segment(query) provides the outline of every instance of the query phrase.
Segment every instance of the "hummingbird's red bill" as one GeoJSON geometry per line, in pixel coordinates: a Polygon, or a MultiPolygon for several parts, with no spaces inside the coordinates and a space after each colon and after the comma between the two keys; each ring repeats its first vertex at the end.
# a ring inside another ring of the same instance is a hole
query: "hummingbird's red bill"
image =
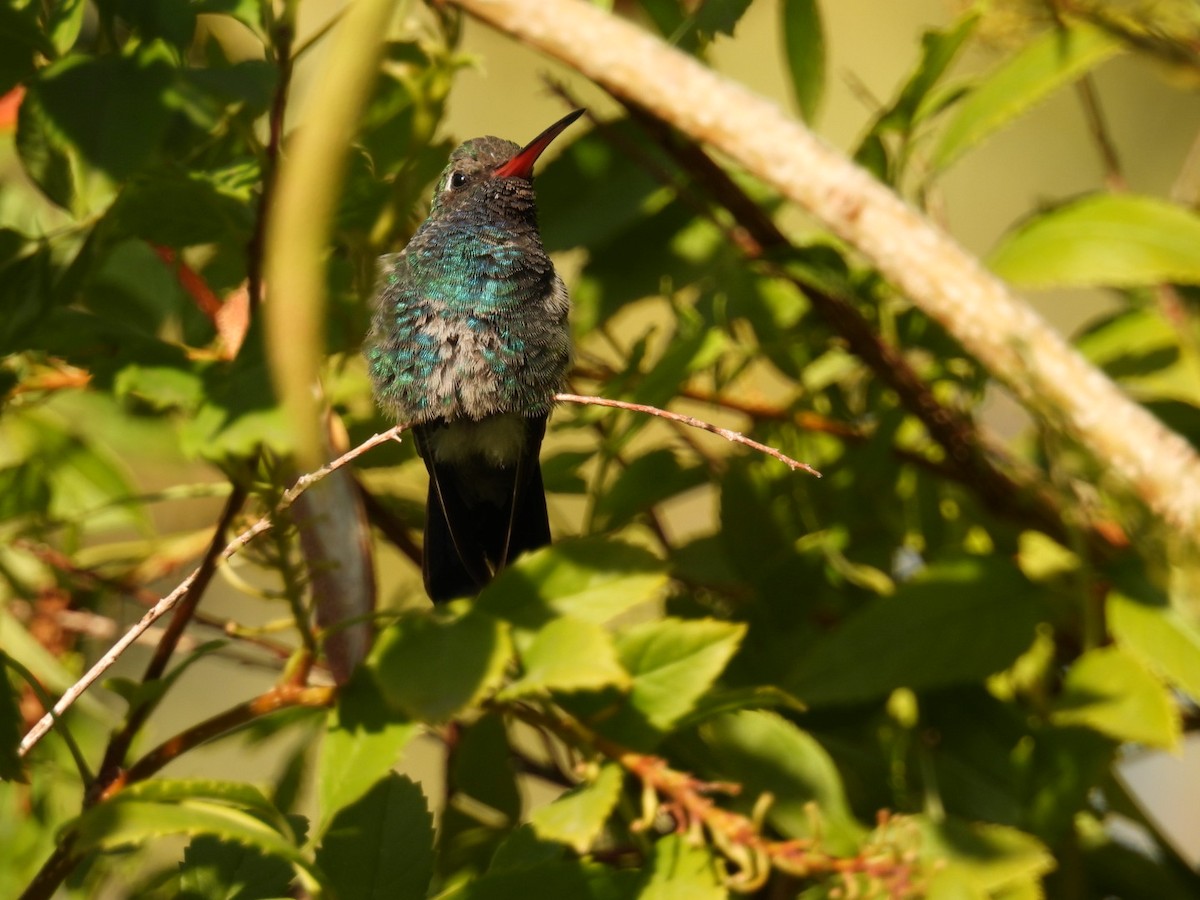
{"type": "Polygon", "coordinates": [[[493,173],[495,177],[516,177],[531,179],[535,162],[554,139],[583,114],[585,110],[581,108],[573,111],[546,129],[509,160],[496,168],[493,173]]]}

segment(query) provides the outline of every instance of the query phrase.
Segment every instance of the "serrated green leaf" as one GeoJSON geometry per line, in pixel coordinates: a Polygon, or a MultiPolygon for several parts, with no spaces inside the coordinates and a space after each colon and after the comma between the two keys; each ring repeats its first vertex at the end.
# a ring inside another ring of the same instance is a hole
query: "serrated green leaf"
{"type": "Polygon", "coordinates": [[[885,696],[897,687],[920,689],[979,682],[1007,666],[1030,646],[1036,626],[1045,614],[1035,588],[1007,561],[997,558],[972,558],[925,568],[914,580],[900,585],[893,596],[875,600],[801,654],[801,662],[783,686],[809,706],[860,702],[885,696]]]}
{"type": "Polygon", "coordinates": [[[920,854],[923,861],[932,870],[949,871],[962,876],[963,882],[986,897],[1003,896],[1028,884],[1036,885],[1042,876],[1054,869],[1055,861],[1044,845],[1032,836],[1006,826],[982,823],[966,823],[950,817],[936,824],[925,817],[915,817],[921,833],[920,854]]]}
{"type": "Polygon", "coordinates": [[[773,713],[760,711],[745,711],[717,717],[700,726],[699,733],[720,777],[741,784],[744,805],[751,806],[762,793],[771,793],[775,799],[767,811],[771,823],[788,837],[801,838],[821,836],[835,853],[852,853],[866,833],[851,812],[838,772],[829,756],[816,740],[792,723],[773,713]],[[808,808],[814,802],[820,814],[815,821],[808,808]]]}
{"type": "Polygon", "coordinates": [[[513,653],[507,624],[475,607],[456,618],[444,619],[425,614],[409,614],[384,631],[378,639],[372,657],[376,680],[387,703],[421,721],[444,722],[470,708],[498,687],[513,653]]]}
{"type": "Polygon", "coordinates": [[[359,800],[337,813],[316,854],[316,861],[338,897],[370,900],[424,900],[433,872],[433,818],[419,786],[405,777],[390,772],[359,800]]]}
{"type": "Polygon", "coordinates": [[[685,834],[671,834],[655,842],[653,853],[637,894],[638,900],[726,900],[729,893],[724,884],[724,862],[713,854],[706,844],[695,844],[685,834]]]}
{"type": "Polygon", "coordinates": [[[510,622],[520,629],[536,629],[558,616],[569,616],[586,621],[601,624],[634,607],[655,598],[666,583],[666,574],[662,563],[645,549],[613,539],[586,538],[578,540],[563,541],[523,557],[505,569],[481,592],[475,608],[510,622]]]}
{"type": "Polygon", "coordinates": [[[1081,199],[1036,216],[1005,238],[988,262],[995,273],[1025,287],[1136,286],[1171,282],[1200,284],[1200,216],[1187,209],[1153,197],[1104,194],[1081,199]]]}
{"type": "Polygon", "coordinates": [[[544,695],[551,692],[571,692],[596,689],[612,685],[625,687],[629,682],[629,675],[621,666],[610,634],[601,625],[570,617],[563,617],[550,622],[536,633],[527,647],[519,653],[524,671],[521,677],[501,691],[497,698],[507,701],[530,695],[544,695]]]}
{"type": "Polygon", "coordinates": [[[337,707],[330,712],[328,728],[323,740],[318,768],[318,790],[320,822],[313,835],[320,836],[338,811],[356,801],[386,772],[396,763],[402,750],[419,729],[418,724],[398,716],[388,709],[377,686],[361,669],[339,693],[337,707]]]}
{"type": "Polygon", "coordinates": [[[200,836],[193,839],[184,851],[184,858],[180,865],[180,900],[273,900],[287,895],[293,879],[293,869],[285,860],[267,855],[255,848],[217,839],[211,836],[200,836]]]}
{"type": "Polygon", "coordinates": [[[1151,605],[1114,590],[1109,593],[1106,604],[1106,612],[1109,629],[1118,645],[1135,657],[1145,666],[1191,697],[1194,702],[1200,703],[1200,628],[1167,603],[1151,605]]]}
{"type": "Polygon", "coordinates": [[[617,645],[621,663],[634,678],[629,700],[653,726],[665,730],[690,710],[722,672],[745,636],[746,625],[707,619],[688,620],[668,618],[634,627],[619,635],[617,645]]]}
{"type": "Polygon", "coordinates": [[[1064,29],[1051,31],[1030,43],[989,76],[961,102],[932,152],[930,162],[933,169],[944,169],[985,138],[1027,111],[1058,88],[1070,83],[1121,50],[1120,41],[1098,27],[1075,21],[1064,29]]]}
{"type": "Polygon", "coordinates": [[[586,853],[601,833],[618,800],[622,784],[622,770],[613,762],[601,768],[595,779],[568,792],[533,813],[529,819],[539,838],[566,844],[582,855],[586,853]]]}
{"type": "Polygon", "coordinates": [[[1134,657],[1119,647],[1101,647],[1087,652],[1074,662],[1065,678],[1062,695],[1057,700],[1051,719],[1058,726],[1077,726],[1091,728],[1122,742],[1135,742],[1166,749],[1178,748],[1182,728],[1179,711],[1166,687],[1134,657]]]}
{"type": "Polygon", "coordinates": [[[783,44],[793,96],[805,121],[811,123],[815,120],[821,104],[825,80],[825,39],[818,0],[783,0],[781,7],[783,44]]]}

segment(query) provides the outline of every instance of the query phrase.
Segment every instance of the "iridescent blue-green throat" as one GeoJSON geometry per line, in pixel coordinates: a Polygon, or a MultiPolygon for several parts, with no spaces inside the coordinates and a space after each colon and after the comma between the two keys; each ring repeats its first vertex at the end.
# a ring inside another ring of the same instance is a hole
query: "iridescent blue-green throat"
{"type": "Polygon", "coordinates": [[[438,183],[430,214],[401,253],[382,257],[376,311],[365,351],[378,404],[399,422],[412,424],[416,445],[429,474],[423,569],[426,590],[435,602],[474,594],[514,557],[551,541],[538,456],[553,398],[563,385],[571,355],[566,288],[542,246],[532,180],[533,165],[550,142],[584,112],[576,109],[524,147],[491,136],[469,140],[455,149],[438,183]]]}

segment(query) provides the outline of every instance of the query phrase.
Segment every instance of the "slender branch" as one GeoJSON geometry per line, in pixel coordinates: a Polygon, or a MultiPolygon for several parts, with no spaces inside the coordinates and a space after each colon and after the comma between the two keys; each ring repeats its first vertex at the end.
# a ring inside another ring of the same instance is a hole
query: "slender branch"
{"type": "MultiPolygon", "coordinates": [[[[64,693],[52,710],[30,729],[20,744],[19,753],[23,757],[35,746],[51,727],[56,716],[61,716],[137,639],[151,625],[174,608],[186,595],[200,574],[198,567],[169,594],[161,599],[74,684],[64,693]]],[[[304,490],[369,450],[389,440],[397,439],[407,426],[396,426],[371,438],[334,460],[311,473],[301,476],[284,494],[272,513],[261,518],[224,547],[219,556],[220,563],[227,560],[252,540],[272,527],[272,517],[286,510],[304,490]]]]}
{"type": "Polygon", "coordinates": [[[699,141],[708,143],[814,214],[832,231],[864,254],[880,272],[951,333],[1028,407],[1080,440],[1103,463],[1126,480],[1150,509],[1192,541],[1200,524],[1200,457],[1183,438],[1171,431],[1066,343],[1041,317],[948,236],[882,184],[765,99],[711,71],[694,58],[672,48],[640,28],[594,6],[572,0],[450,0],[469,13],[568,64],[619,97],[628,98],[699,141]]]}
{"type": "MultiPolygon", "coordinates": [[[[247,497],[247,490],[239,485],[234,485],[219,518],[212,538],[186,592],[174,609],[172,617],[155,649],[142,678],[144,684],[161,678],[217,568],[221,555],[225,534],[247,497]]],[[[124,724],[110,739],[93,788],[102,790],[122,766],[129,748],[157,704],[150,701],[131,708],[124,724]]]]}
{"type": "Polygon", "coordinates": [[[821,477],[820,473],[808,464],[796,460],[773,448],[748,438],[740,433],[720,427],[696,418],[646,405],[599,397],[560,393],[555,395],[556,401],[573,403],[581,405],[600,406],[637,412],[680,423],[720,436],[729,441],[744,445],[777,459],[794,471],[799,469],[817,477],[821,477]]]}
{"type": "Polygon", "coordinates": [[[171,737],[139,759],[106,789],[100,800],[106,799],[125,786],[146,779],[189,750],[257,719],[285,708],[303,707],[316,708],[328,707],[333,703],[337,690],[335,686],[306,686],[286,683],[275,686],[261,695],[195,725],[171,737]]]}

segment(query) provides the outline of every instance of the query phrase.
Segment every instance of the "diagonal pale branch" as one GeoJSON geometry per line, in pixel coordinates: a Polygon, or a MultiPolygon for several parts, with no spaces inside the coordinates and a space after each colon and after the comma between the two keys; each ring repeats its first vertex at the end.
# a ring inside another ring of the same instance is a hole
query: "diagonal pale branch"
{"type": "Polygon", "coordinates": [[[636,26],[579,0],[448,0],[474,16],[573,67],[619,97],[633,101],[697,140],[711,145],[807,209],[872,262],[882,274],[950,332],[1029,408],[1083,442],[1102,463],[1125,479],[1156,514],[1194,541],[1200,520],[1200,460],[1189,444],[1124,394],[1112,381],[1075,351],[1041,317],[956,242],[887,188],[769,101],[718,74],[636,26]]]}

